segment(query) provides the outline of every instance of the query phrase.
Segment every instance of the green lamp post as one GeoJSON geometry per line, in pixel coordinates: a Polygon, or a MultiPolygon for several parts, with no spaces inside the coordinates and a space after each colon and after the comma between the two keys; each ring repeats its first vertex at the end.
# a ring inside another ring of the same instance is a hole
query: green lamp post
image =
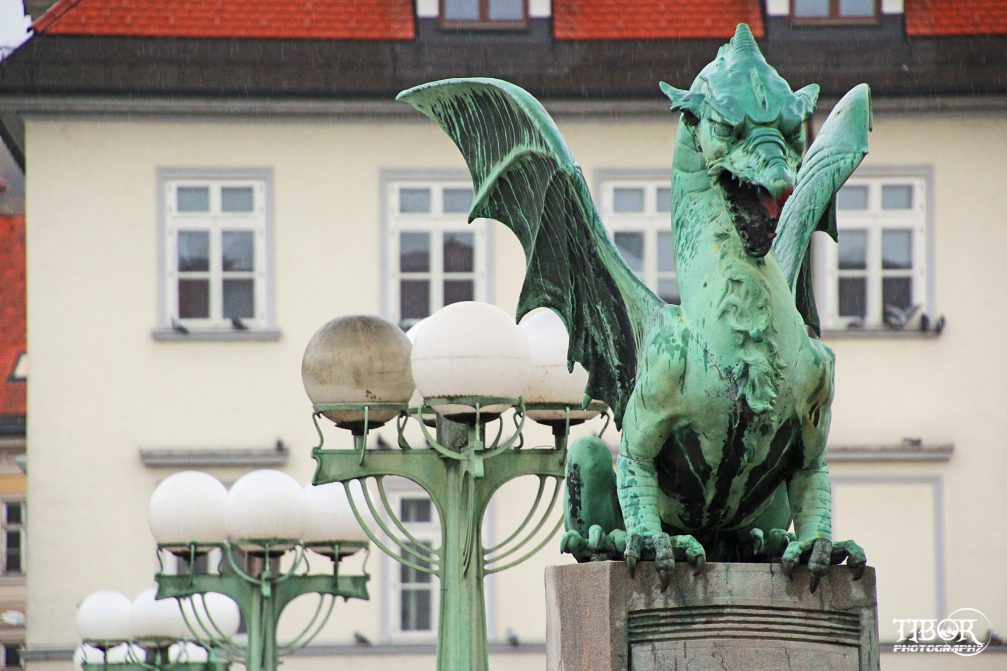
{"type": "Polygon", "coordinates": [[[184,569],[176,573],[160,570],[156,576],[158,599],[178,599],[187,626],[200,644],[232,661],[242,662],[247,671],[276,671],[281,656],[307,645],[319,632],[331,614],[336,597],[366,599],[369,575],[340,575],[340,560],[367,547],[366,537],[350,515],[343,490],[336,487],[303,487],[281,471],[261,470],[244,475],[228,490],[218,480],[204,473],[188,471],[176,474],[164,480],[154,493],[149,506],[149,523],[158,545],[158,559],[173,555],[183,560],[184,569]],[[312,618],[294,640],[282,645],[277,640],[277,624],[287,604],[304,594],[317,594],[320,600],[312,618]],[[209,602],[223,594],[241,609],[247,628],[247,644],[240,644],[213,615],[209,602]],[[321,562],[328,566],[324,572],[314,571],[321,562]]]}
{"type": "MultiPolygon", "coordinates": [[[[81,671],[225,671],[230,663],[219,657],[215,649],[194,643],[178,603],[155,600],[155,588],[143,592],[132,601],[120,593],[106,590],[93,593],[80,602],[76,618],[78,631],[83,641],[74,656],[75,666],[81,671]]],[[[238,626],[238,613],[234,603],[222,597],[205,605],[204,617],[210,614],[224,629],[236,631],[238,626]]]]}
{"type": "Polygon", "coordinates": [[[436,668],[442,671],[482,671],[488,668],[487,639],[483,581],[486,576],[517,565],[540,550],[563,522],[551,517],[562,488],[566,442],[570,426],[597,415],[605,407],[596,403],[582,408],[587,376],[583,369],[567,372],[565,330],[552,312],[539,313],[518,327],[506,312],[485,303],[465,302],[449,305],[417,325],[406,338],[395,325],[373,316],[351,316],[333,320],[319,329],[305,350],[302,372],[320,442],[313,452],[316,484],[341,482],[348,488],[355,481],[361,500],[347,499],[371,541],[398,562],[412,570],[437,576],[440,583],[440,611],[436,668]],[[509,536],[489,547],[483,546],[483,518],[492,495],[505,483],[522,476],[537,476],[538,490],[527,516],[509,536]],[[384,485],[388,475],[411,480],[427,492],[440,518],[441,544],[430,548],[412,536],[390,504],[384,485]],[[398,450],[366,450],[368,432],[397,416],[398,450]],[[354,449],[326,449],[318,420],[322,415],[353,434],[354,449]],[[526,449],[522,432],[527,418],[553,426],[554,445],[526,449]],[[413,422],[425,438],[424,446],[411,446],[405,430],[413,422]],[[504,437],[504,413],[513,408],[514,428],[504,437]],[[414,380],[418,396],[410,403],[414,380]]]}

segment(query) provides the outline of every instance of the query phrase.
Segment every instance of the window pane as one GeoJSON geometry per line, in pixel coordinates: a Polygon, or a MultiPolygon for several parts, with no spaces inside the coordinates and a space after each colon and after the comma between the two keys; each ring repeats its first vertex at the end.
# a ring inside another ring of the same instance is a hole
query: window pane
{"type": "Polygon", "coordinates": [[[207,271],[209,267],[209,233],[205,231],[180,231],[178,235],[178,271],[182,272],[191,271],[207,271]]]}
{"type": "Polygon", "coordinates": [[[222,268],[226,271],[254,271],[254,234],[250,231],[224,231],[222,235],[222,268]]]}
{"type": "Polygon", "coordinates": [[[912,185],[882,185],[882,209],[889,210],[903,210],[912,209],[913,191],[912,185]]]}
{"type": "Polygon", "coordinates": [[[680,304],[680,297],[676,281],[673,279],[660,279],[658,282],[658,296],[667,303],[676,304],[680,304]]]}
{"type": "Polygon", "coordinates": [[[844,231],[839,234],[838,249],[839,268],[844,270],[851,269],[866,269],[867,247],[867,231],[853,231],[844,231]]]}
{"type": "Polygon", "coordinates": [[[911,307],[912,303],[912,279],[907,277],[898,277],[896,278],[884,278],[882,282],[882,299],[885,308],[892,307],[903,309],[911,307]]]}
{"type": "Polygon", "coordinates": [[[882,269],[911,269],[913,264],[912,253],[912,231],[898,230],[887,230],[882,232],[882,269]]]}
{"type": "Polygon", "coordinates": [[[417,233],[400,233],[400,271],[405,272],[430,272],[430,234],[421,232],[417,233]]]}
{"type": "Polygon", "coordinates": [[[839,12],[841,17],[869,17],[874,16],[874,10],[875,0],[840,0],[839,5],[839,12]]]}
{"type": "Polygon", "coordinates": [[[223,284],[223,315],[225,319],[236,318],[254,318],[254,279],[224,279],[223,284]]]}
{"type": "Polygon", "coordinates": [[[868,186],[843,186],[837,194],[837,209],[842,210],[866,210],[868,202],[868,186]]]}
{"type": "Polygon", "coordinates": [[[16,644],[4,644],[4,668],[8,669],[22,667],[20,651],[20,646],[16,644]]]}
{"type": "Polygon", "coordinates": [[[21,545],[22,537],[20,531],[11,531],[6,534],[4,571],[9,572],[13,572],[18,573],[22,571],[21,558],[21,545]]]}
{"type": "Polygon", "coordinates": [[[644,190],[641,188],[615,188],[613,195],[613,211],[620,213],[625,213],[642,212],[644,209],[644,190]]]}
{"type": "Polygon", "coordinates": [[[429,280],[401,280],[400,285],[400,311],[401,319],[422,319],[430,315],[429,280]]]}
{"type": "Polygon", "coordinates": [[[642,233],[626,232],[619,232],[614,234],[614,241],[620,253],[630,267],[635,272],[642,272],[644,268],[644,237],[642,233]]]}
{"type": "Polygon", "coordinates": [[[444,282],[444,305],[465,301],[470,301],[474,300],[474,284],[472,280],[448,280],[444,282]]]}
{"type": "Polygon", "coordinates": [[[401,630],[406,631],[429,631],[431,627],[431,592],[427,589],[418,590],[410,589],[402,591],[401,614],[401,630]]]}
{"type": "Polygon", "coordinates": [[[657,248],[658,255],[657,266],[658,272],[674,272],[676,268],[673,245],[673,237],[671,232],[659,232],[657,235],[657,248]]]}
{"type": "Polygon", "coordinates": [[[254,208],[254,195],[252,187],[222,187],[221,194],[221,209],[225,212],[251,212],[254,208]]]}
{"type": "Polygon", "coordinates": [[[479,19],[479,6],[480,0],[444,0],[443,4],[444,10],[444,19],[451,20],[475,20],[479,19]]]}
{"type": "Polygon", "coordinates": [[[866,278],[839,278],[839,315],[843,317],[859,317],[863,318],[866,314],[866,278]]]}
{"type": "Polygon", "coordinates": [[[489,0],[489,16],[490,20],[522,20],[524,17],[524,0],[489,0]]]}
{"type": "Polygon", "coordinates": [[[430,499],[402,499],[400,504],[401,514],[401,521],[405,523],[424,522],[431,522],[432,506],[430,499]]]}
{"type": "Polygon", "coordinates": [[[671,212],[671,189],[668,187],[662,187],[657,189],[656,194],[656,208],[658,212],[671,212]]]}
{"type": "Polygon", "coordinates": [[[23,520],[22,510],[23,504],[19,502],[14,502],[6,504],[6,520],[7,524],[21,524],[23,520]]]}
{"type": "Polygon", "coordinates": [[[468,213],[471,207],[473,195],[471,189],[467,188],[452,188],[443,190],[443,211],[446,213],[468,213]]]}
{"type": "Polygon", "coordinates": [[[209,210],[209,187],[178,187],[176,194],[176,208],[178,212],[205,212],[209,210]]]}
{"type": "Polygon", "coordinates": [[[180,279],[178,283],[178,304],[179,318],[185,319],[196,318],[209,318],[209,280],[180,279]]]}
{"type": "Polygon", "coordinates": [[[431,199],[430,190],[425,188],[404,188],[399,190],[399,211],[405,213],[425,213],[430,211],[430,207],[431,199]]]}
{"type": "Polygon", "coordinates": [[[470,233],[444,233],[443,266],[444,272],[470,272],[474,270],[474,235],[470,233]]]}
{"type": "Polygon", "coordinates": [[[815,17],[828,17],[829,13],[829,0],[793,0],[793,15],[796,17],[815,17]]]}

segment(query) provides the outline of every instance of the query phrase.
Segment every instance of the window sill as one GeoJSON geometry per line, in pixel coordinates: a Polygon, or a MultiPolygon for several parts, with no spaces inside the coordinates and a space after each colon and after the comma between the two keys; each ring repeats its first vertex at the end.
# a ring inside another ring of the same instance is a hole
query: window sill
{"type": "Polygon", "coordinates": [[[226,342],[240,341],[267,342],[278,341],[281,337],[281,331],[277,329],[258,329],[245,331],[227,330],[210,330],[204,331],[192,330],[188,333],[182,333],[172,329],[162,328],[152,330],[152,336],[155,341],[164,342],[226,342]]]}
{"type": "Polygon", "coordinates": [[[894,445],[828,445],[826,456],[829,463],[846,462],[903,462],[907,461],[920,462],[949,462],[954,452],[954,445],[950,443],[926,444],[920,441],[910,439],[894,445]]]}
{"type": "Polygon", "coordinates": [[[861,339],[934,339],[940,336],[940,332],[932,330],[926,331],[921,331],[917,329],[905,329],[901,330],[882,327],[873,327],[869,328],[822,329],[822,340],[861,339]]]}

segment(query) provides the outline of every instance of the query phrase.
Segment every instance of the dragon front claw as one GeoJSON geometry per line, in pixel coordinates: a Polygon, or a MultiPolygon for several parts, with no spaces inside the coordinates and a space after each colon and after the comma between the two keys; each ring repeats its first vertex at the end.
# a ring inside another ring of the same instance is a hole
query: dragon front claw
{"type": "Polygon", "coordinates": [[[691,535],[680,535],[672,536],[663,532],[647,536],[636,534],[628,534],[626,538],[626,547],[624,555],[631,577],[635,577],[635,569],[640,559],[651,559],[655,562],[662,593],[669,586],[676,562],[684,560],[693,567],[693,575],[697,576],[704,570],[706,562],[705,548],[691,535]]]}

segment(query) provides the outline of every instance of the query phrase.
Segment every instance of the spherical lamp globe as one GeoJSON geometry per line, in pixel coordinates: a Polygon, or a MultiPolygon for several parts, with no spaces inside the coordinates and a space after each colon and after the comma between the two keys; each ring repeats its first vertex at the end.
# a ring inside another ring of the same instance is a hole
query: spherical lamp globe
{"type": "MultiPolygon", "coordinates": [[[[359,544],[368,542],[368,537],[355,518],[343,484],[338,483],[319,485],[307,485],[305,489],[307,500],[307,523],[303,538],[304,542],[318,553],[332,557],[335,549],[341,543],[359,544]]],[[[355,499],[358,511],[366,521],[371,517],[367,506],[359,492],[359,483],[350,483],[352,488],[355,484],[358,494],[355,499]]],[[[338,548],[339,556],[347,556],[360,549],[359,545],[338,548]]]]}
{"type": "Polygon", "coordinates": [[[184,471],[170,476],[160,483],[151,497],[148,508],[148,520],[150,529],[158,545],[178,553],[187,552],[189,543],[205,544],[223,542],[227,536],[226,508],[227,504],[227,489],[219,480],[205,473],[194,471],[184,471]]]}
{"type": "Polygon", "coordinates": [[[83,671],[83,664],[102,664],[105,660],[105,653],[99,648],[87,644],[83,644],[75,650],[73,657],[73,664],[76,671],[83,671]]]}
{"type": "Polygon", "coordinates": [[[279,471],[266,469],[250,472],[236,481],[228,493],[227,508],[227,525],[229,538],[250,552],[282,553],[288,549],[292,543],[301,539],[306,523],[306,496],[301,484],[285,473],[279,471]]]}
{"type": "Polygon", "coordinates": [[[156,599],[156,588],[151,588],[140,593],[133,601],[131,607],[131,627],[132,639],[141,644],[149,644],[164,645],[177,640],[186,638],[191,635],[183,618],[178,601],[174,598],[156,599]]]}
{"type": "Polygon", "coordinates": [[[238,632],[240,625],[240,613],[238,605],[229,597],[220,593],[211,592],[192,597],[181,602],[181,607],[186,621],[199,627],[198,638],[222,642],[226,642],[232,639],[238,632]]]}
{"type": "MultiPolygon", "coordinates": [[[[475,411],[471,398],[517,399],[522,395],[531,373],[529,345],[523,331],[517,327],[512,317],[498,307],[485,303],[468,301],[448,305],[430,316],[417,336],[412,355],[412,372],[418,389],[425,400],[442,399],[432,406],[438,413],[459,421],[470,419],[475,411]]],[[[480,411],[489,419],[507,409],[513,400],[480,404],[480,411]]]]}
{"type": "Polygon", "coordinates": [[[78,606],[76,614],[76,628],[82,640],[104,649],[130,639],[131,635],[131,612],[132,604],[128,597],[116,591],[103,590],[92,593],[83,599],[78,606]]]}
{"type": "Polygon", "coordinates": [[[172,663],[205,663],[208,659],[208,651],[203,647],[191,641],[181,641],[171,645],[168,650],[168,660],[172,663]]]}
{"type": "Polygon", "coordinates": [[[538,422],[553,425],[567,420],[566,408],[536,408],[535,405],[558,405],[569,406],[571,423],[580,423],[597,415],[599,411],[582,409],[584,395],[588,380],[588,374],[581,364],[575,362],[572,373],[567,364],[569,337],[562,320],[550,309],[542,309],[525,317],[519,326],[526,336],[531,350],[532,374],[524,393],[528,417],[538,422]]]}
{"type": "Polygon", "coordinates": [[[323,415],[337,424],[358,433],[364,430],[365,416],[364,406],[370,404],[365,415],[369,429],[379,426],[396,416],[400,409],[380,407],[374,404],[407,404],[414,389],[410,368],[410,341],[398,327],[385,319],[369,315],[351,315],[330,320],[314,334],[306,347],[302,361],[302,381],[308,397],[316,407],[335,404],[357,404],[355,408],[322,410],[323,415]]]}
{"type": "MultiPolygon", "coordinates": [[[[427,319],[423,319],[415,324],[406,331],[406,336],[414,347],[421,328],[426,323],[427,319]]],[[[436,413],[430,410],[421,413],[421,419],[426,426],[436,427],[436,413]]],[[[409,403],[409,408],[419,408],[422,404],[423,398],[418,389],[415,389],[411,397],[409,403]]]]}

